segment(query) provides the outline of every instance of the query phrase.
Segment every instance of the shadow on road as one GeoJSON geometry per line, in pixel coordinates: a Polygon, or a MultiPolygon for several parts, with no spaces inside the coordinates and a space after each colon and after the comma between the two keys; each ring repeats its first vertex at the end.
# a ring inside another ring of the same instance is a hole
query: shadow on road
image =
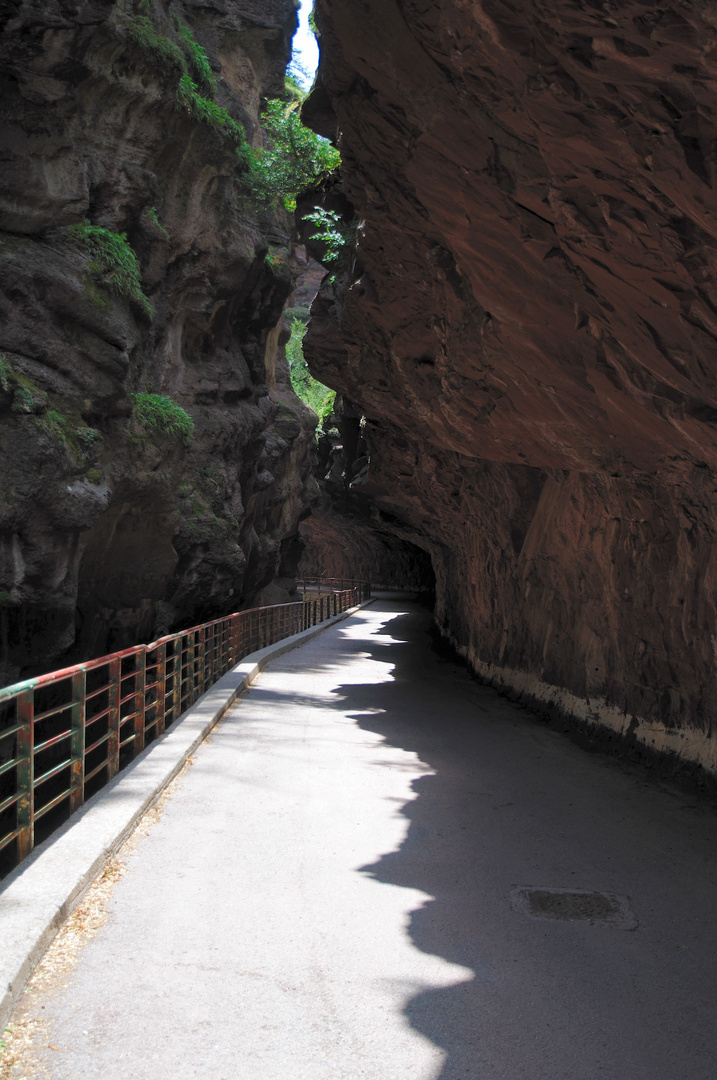
{"type": "MultiPolygon", "coordinates": [[[[486,947],[480,936],[466,935],[461,921],[473,878],[479,875],[486,854],[478,822],[487,802],[502,801],[501,792],[487,790],[482,773],[464,765],[482,757],[476,722],[491,707],[503,705],[498,696],[478,685],[458,662],[433,650],[430,631],[431,615],[423,609],[391,617],[377,633],[381,640],[374,645],[360,644],[374,659],[393,664],[393,681],[374,685],[342,685],[337,691],[342,705],[362,729],[381,735],[392,745],[414,753],[434,772],[412,783],[416,798],[402,809],[410,828],[400,849],[361,869],[383,883],[421,890],[434,898],[412,914],[408,931],[416,948],[486,976],[486,947]]],[[[474,982],[420,992],[407,1002],[405,1014],[412,1027],[446,1052],[446,1058],[439,1080],[482,1077],[476,1070],[481,1028],[488,1018],[481,1016],[482,989],[477,994],[474,982]]]]}
{"type": "Polygon", "coordinates": [[[393,679],[375,684],[344,684],[336,689],[337,702],[362,729],[381,735],[391,745],[416,754],[432,771],[413,783],[415,798],[401,809],[410,826],[401,847],[361,870],[381,883],[424,891],[433,898],[412,914],[407,932],[416,948],[472,970],[474,979],[452,987],[427,989],[409,998],[404,1012],[412,1027],[446,1052],[439,1080],[597,1080],[677,1080],[707,1080],[717,1045],[709,1018],[716,1000],[698,924],[708,918],[714,879],[714,818],[686,821],[677,797],[649,789],[600,757],[591,757],[470,676],[464,666],[432,647],[428,612],[382,600],[386,621],[372,636],[345,642],[347,654],[356,649],[393,666],[393,679]],[[644,928],[633,934],[586,923],[531,919],[512,910],[508,896],[513,885],[605,890],[632,895],[644,928]],[[697,873],[691,898],[684,899],[683,878],[697,873]],[[678,1048],[689,1041],[691,1061],[686,1070],[678,1048]],[[691,931],[679,927],[680,910],[689,921],[691,931]],[[708,878],[699,876],[710,852],[708,878]]]}

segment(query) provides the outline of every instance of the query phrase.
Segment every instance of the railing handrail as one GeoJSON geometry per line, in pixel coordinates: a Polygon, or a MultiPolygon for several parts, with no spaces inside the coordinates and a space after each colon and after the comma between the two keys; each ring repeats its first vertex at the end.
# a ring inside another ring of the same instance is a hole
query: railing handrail
{"type": "Polygon", "coordinates": [[[91,660],[79,662],[66,668],[54,670],[5,687],[0,687],[0,700],[8,696],[13,696],[19,692],[65,678],[71,677],[73,673],[83,670],[88,671],[107,664],[112,660],[122,659],[140,652],[149,652],[177,637],[200,631],[216,625],[228,619],[249,615],[256,612],[301,605],[303,601],[290,601],[284,604],[246,609],[166,635],[149,643],[132,646],[91,660]]]}
{"type": "Polygon", "coordinates": [[[185,712],[214,683],[249,654],[344,611],[371,596],[371,583],[336,579],[322,579],[346,586],[285,604],[246,609],[162,637],[145,645],[137,645],[0,688],[0,853],[16,841],[15,865],[35,847],[35,822],[66,803],[70,814],[85,802],[85,784],[92,783],[94,793],[185,712]],[[108,671],[95,686],[93,677],[105,667],[108,671]],[[43,786],[42,798],[35,794],[43,786]]]}

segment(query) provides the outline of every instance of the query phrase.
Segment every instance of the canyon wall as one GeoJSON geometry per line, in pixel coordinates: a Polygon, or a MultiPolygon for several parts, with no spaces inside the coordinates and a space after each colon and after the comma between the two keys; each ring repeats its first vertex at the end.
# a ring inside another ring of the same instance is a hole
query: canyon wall
{"type": "Polygon", "coordinates": [[[321,285],[305,347],[314,374],[361,407],[372,455],[362,492],[371,497],[384,524],[430,553],[437,577],[437,623],[483,677],[630,743],[715,772],[717,630],[715,537],[717,532],[717,223],[715,194],[717,14],[706,0],[665,4],[522,0],[315,0],[322,59],[316,87],[304,109],[307,121],[341,146],[345,194],[359,219],[355,252],[321,285]]]}
{"type": "Polygon", "coordinates": [[[259,100],[281,94],[296,20],[294,0],[42,0],[6,0],[0,7],[0,588],[0,683],[119,647],[235,610],[276,577],[301,517],[318,495],[308,460],[315,419],[290,390],[280,315],[292,288],[291,218],[255,204],[242,181],[242,145],[260,145],[259,100]]]}

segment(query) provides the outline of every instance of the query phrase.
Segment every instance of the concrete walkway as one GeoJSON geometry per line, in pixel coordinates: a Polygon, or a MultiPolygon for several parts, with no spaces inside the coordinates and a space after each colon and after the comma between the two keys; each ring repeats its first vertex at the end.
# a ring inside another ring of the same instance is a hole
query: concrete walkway
{"type": "Polygon", "coordinates": [[[717,1072],[717,848],[716,816],[598,756],[587,755],[430,650],[427,613],[405,602],[383,600],[272,663],[197,753],[156,826],[137,845],[110,902],[107,923],[87,945],[65,987],[34,995],[33,1007],[43,1018],[37,1075],[56,1080],[359,1080],[713,1080],[717,1072]]]}

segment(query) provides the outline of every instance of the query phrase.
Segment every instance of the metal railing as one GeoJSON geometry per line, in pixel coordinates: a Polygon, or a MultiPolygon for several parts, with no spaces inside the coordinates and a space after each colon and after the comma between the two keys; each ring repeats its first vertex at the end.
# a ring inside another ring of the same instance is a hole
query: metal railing
{"type": "Polygon", "coordinates": [[[303,593],[304,597],[319,596],[326,594],[331,594],[353,588],[365,586],[365,583],[357,582],[353,579],[343,578],[331,578],[323,576],[296,578],[297,590],[303,593]]]}
{"type": "Polygon", "coordinates": [[[250,653],[319,623],[371,597],[368,583],[342,581],[340,590],[323,579],[321,593],[298,602],[243,611],[166,636],[150,644],[137,646],[0,689],[0,876],[25,858],[35,846],[37,825],[43,839],[187,710],[212,684],[250,653]]]}

